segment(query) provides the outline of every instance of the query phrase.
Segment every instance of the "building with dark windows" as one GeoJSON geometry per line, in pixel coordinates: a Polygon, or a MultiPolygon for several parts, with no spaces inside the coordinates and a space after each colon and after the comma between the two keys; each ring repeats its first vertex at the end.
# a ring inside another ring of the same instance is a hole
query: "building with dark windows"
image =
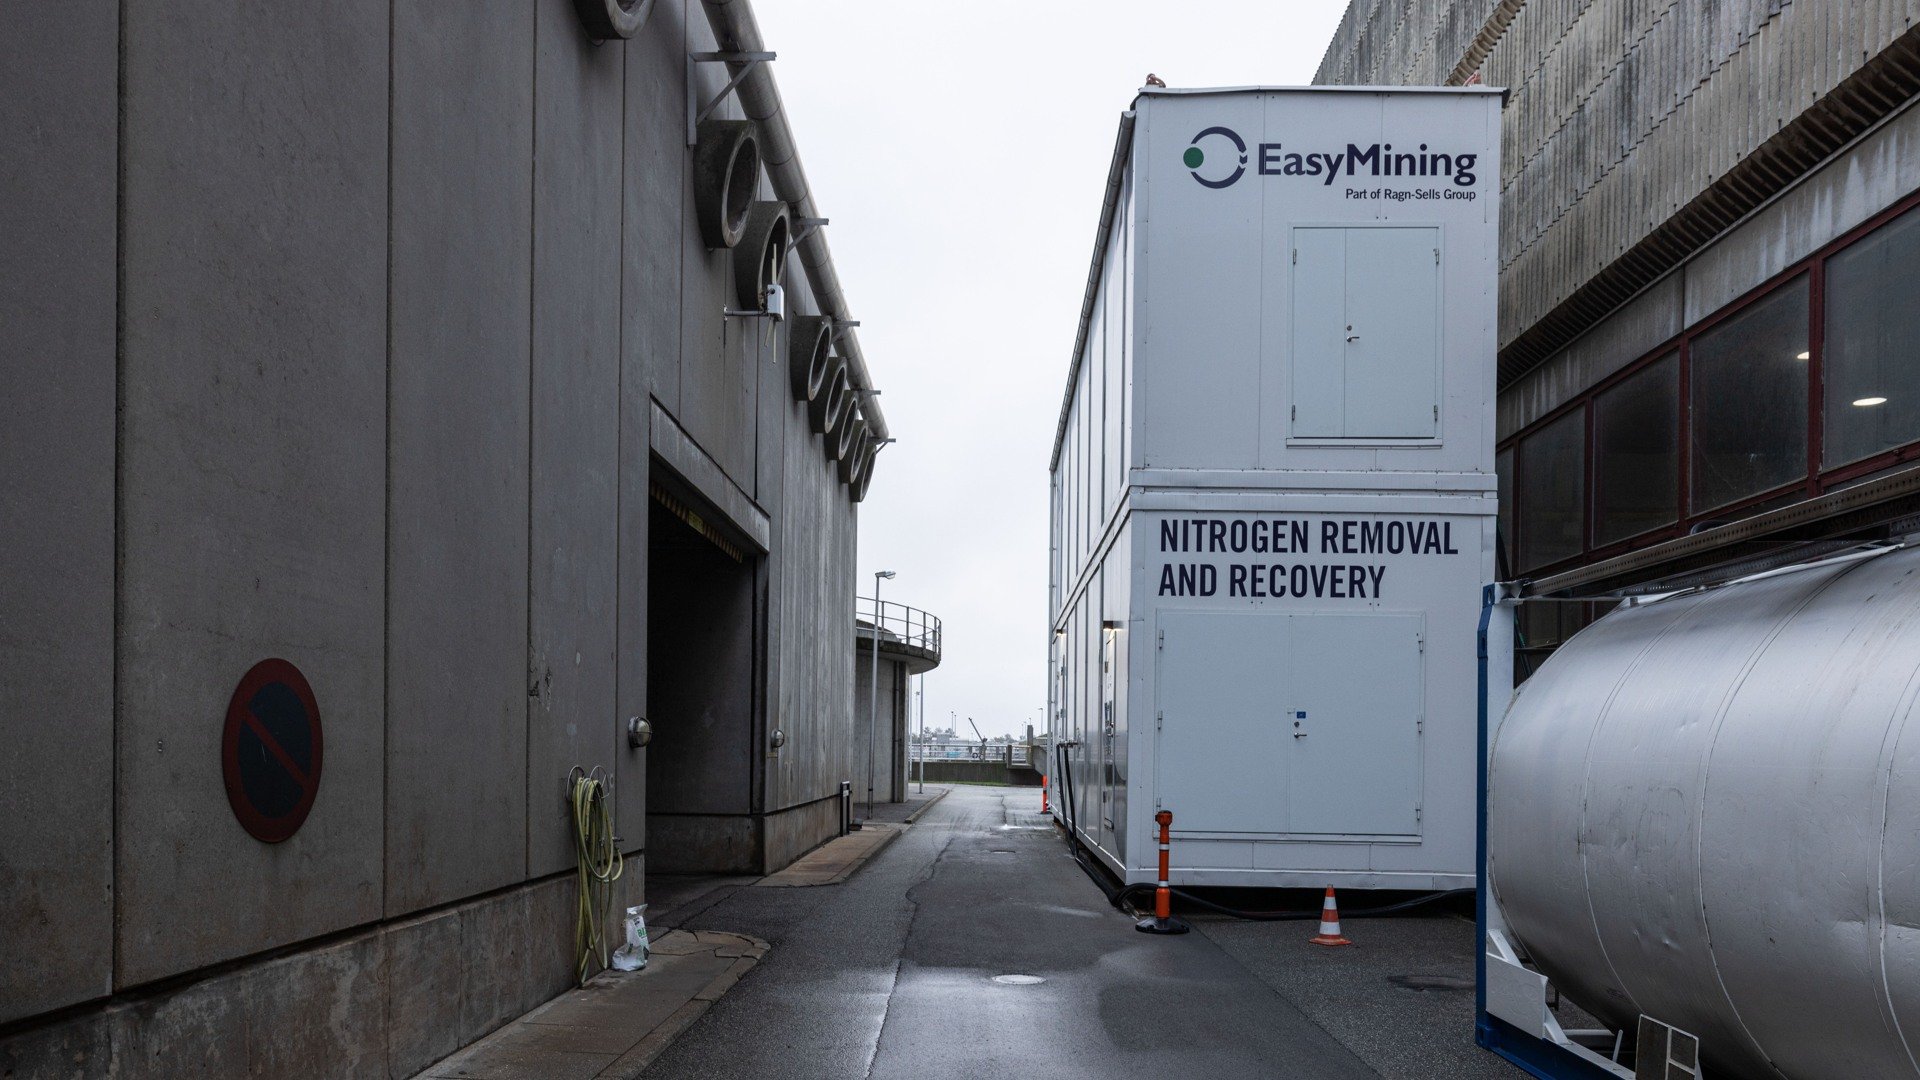
{"type": "Polygon", "coordinates": [[[1506,87],[1501,178],[1498,459],[1505,576],[1531,579],[1530,595],[1578,600],[1522,606],[1519,676],[1606,606],[1603,597],[1663,588],[1911,531],[1920,517],[1920,306],[1920,108],[1920,32],[1893,0],[1830,4],[1743,0],[1715,3],[1370,0],[1351,5],[1315,77],[1325,84],[1469,84],[1506,87]]]}

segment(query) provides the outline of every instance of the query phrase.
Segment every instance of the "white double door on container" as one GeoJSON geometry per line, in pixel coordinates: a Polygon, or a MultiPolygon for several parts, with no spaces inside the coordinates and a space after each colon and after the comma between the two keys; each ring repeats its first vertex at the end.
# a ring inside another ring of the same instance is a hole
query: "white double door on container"
{"type": "Polygon", "coordinates": [[[1302,227],[1292,230],[1292,288],[1290,354],[1292,400],[1288,430],[1291,437],[1314,439],[1431,439],[1439,434],[1440,343],[1441,337],[1439,229],[1431,227],[1302,227]]]}
{"type": "Polygon", "coordinates": [[[1418,836],[1422,798],[1421,735],[1424,689],[1422,615],[1385,613],[1161,612],[1158,619],[1156,801],[1174,814],[1174,827],[1181,832],[1281,834],[1332,837],[1418,836]]]}

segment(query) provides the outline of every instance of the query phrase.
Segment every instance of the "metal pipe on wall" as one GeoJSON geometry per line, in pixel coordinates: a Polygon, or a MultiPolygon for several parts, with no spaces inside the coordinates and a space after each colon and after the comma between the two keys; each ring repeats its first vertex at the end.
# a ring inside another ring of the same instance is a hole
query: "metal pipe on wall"
{"type": "MultiPolygon", "coordinates": [[[[745,114],[759,125],[762,161],[776,194],[791,206],[796,218],[822,217],[813,200],[772,72],[768,64],[755,64],[735,91],[745,114]]],[[[849,311],[822,228],[808,229],[796,248],[821,312],[838,320],[850,320],[849,311]]],[[[748,0],[701,0],[720,50],[732,52],[765,51],[765,45],[748,0]]],[[[848,361],[850,382],[857,391],[875,389],[854,331],[847,329],[838,346],[848,361]]],[[[862,413],[878,439],[891,436],[875,395],[863,395],[862,413]]],[[[745,64],[728,63],[731,75],[739,75],[745,64]]]]}

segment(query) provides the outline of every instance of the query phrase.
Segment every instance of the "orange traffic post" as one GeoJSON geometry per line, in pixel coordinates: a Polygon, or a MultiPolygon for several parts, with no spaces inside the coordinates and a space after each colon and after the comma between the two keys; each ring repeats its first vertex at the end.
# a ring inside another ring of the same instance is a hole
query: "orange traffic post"
{"type": "Polygon", "coordinates": [[[1163,934],[1185,934],[1191,929],[1187,924],[1171,916],[1170,863],[1170,830],[1173,813],[1163,809],[1156,814],[1155,820],[1159,826],[1159,848],[1158,885],[1155,895],[1154,915],[1137,920],[1136,929],[1141,932],[1163,934]]]}
{"type": "Polygon", "coordinates": [[[1049,778],[1043,774],[1042,779],[1042,813],[1050,813],[1050,808],[1048,790],[1049,782],[1049,778]]]}

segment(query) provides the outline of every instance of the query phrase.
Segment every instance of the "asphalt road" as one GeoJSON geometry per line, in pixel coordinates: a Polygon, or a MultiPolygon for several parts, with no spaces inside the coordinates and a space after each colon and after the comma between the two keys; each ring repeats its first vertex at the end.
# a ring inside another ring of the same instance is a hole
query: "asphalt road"
{"type": "Polygon", "coordinates": [[[666,1051],[644,1075],[653,1078],[1045,1078],[1200,1077],[1204,1080],[1517,1077],[1522,1074],[1471,1046],[1471,992],[1431,986],[1471,974],[1472,926],[1445,917],[1368,923],[1354,949],[1322,950],[1303,944],[1312,926],[1199,921],[1200,932],[1177,937],[1143,935],[1109,906],[1038,815],[1037,790],[960,786],[843,885],[788,889],[746,888],[738,881],[678,885],[662,924],[750,933],[774,944],[767,958],[666,1051]],[[1042,980],[995,981],[1010,974],[1042,980]]]}

